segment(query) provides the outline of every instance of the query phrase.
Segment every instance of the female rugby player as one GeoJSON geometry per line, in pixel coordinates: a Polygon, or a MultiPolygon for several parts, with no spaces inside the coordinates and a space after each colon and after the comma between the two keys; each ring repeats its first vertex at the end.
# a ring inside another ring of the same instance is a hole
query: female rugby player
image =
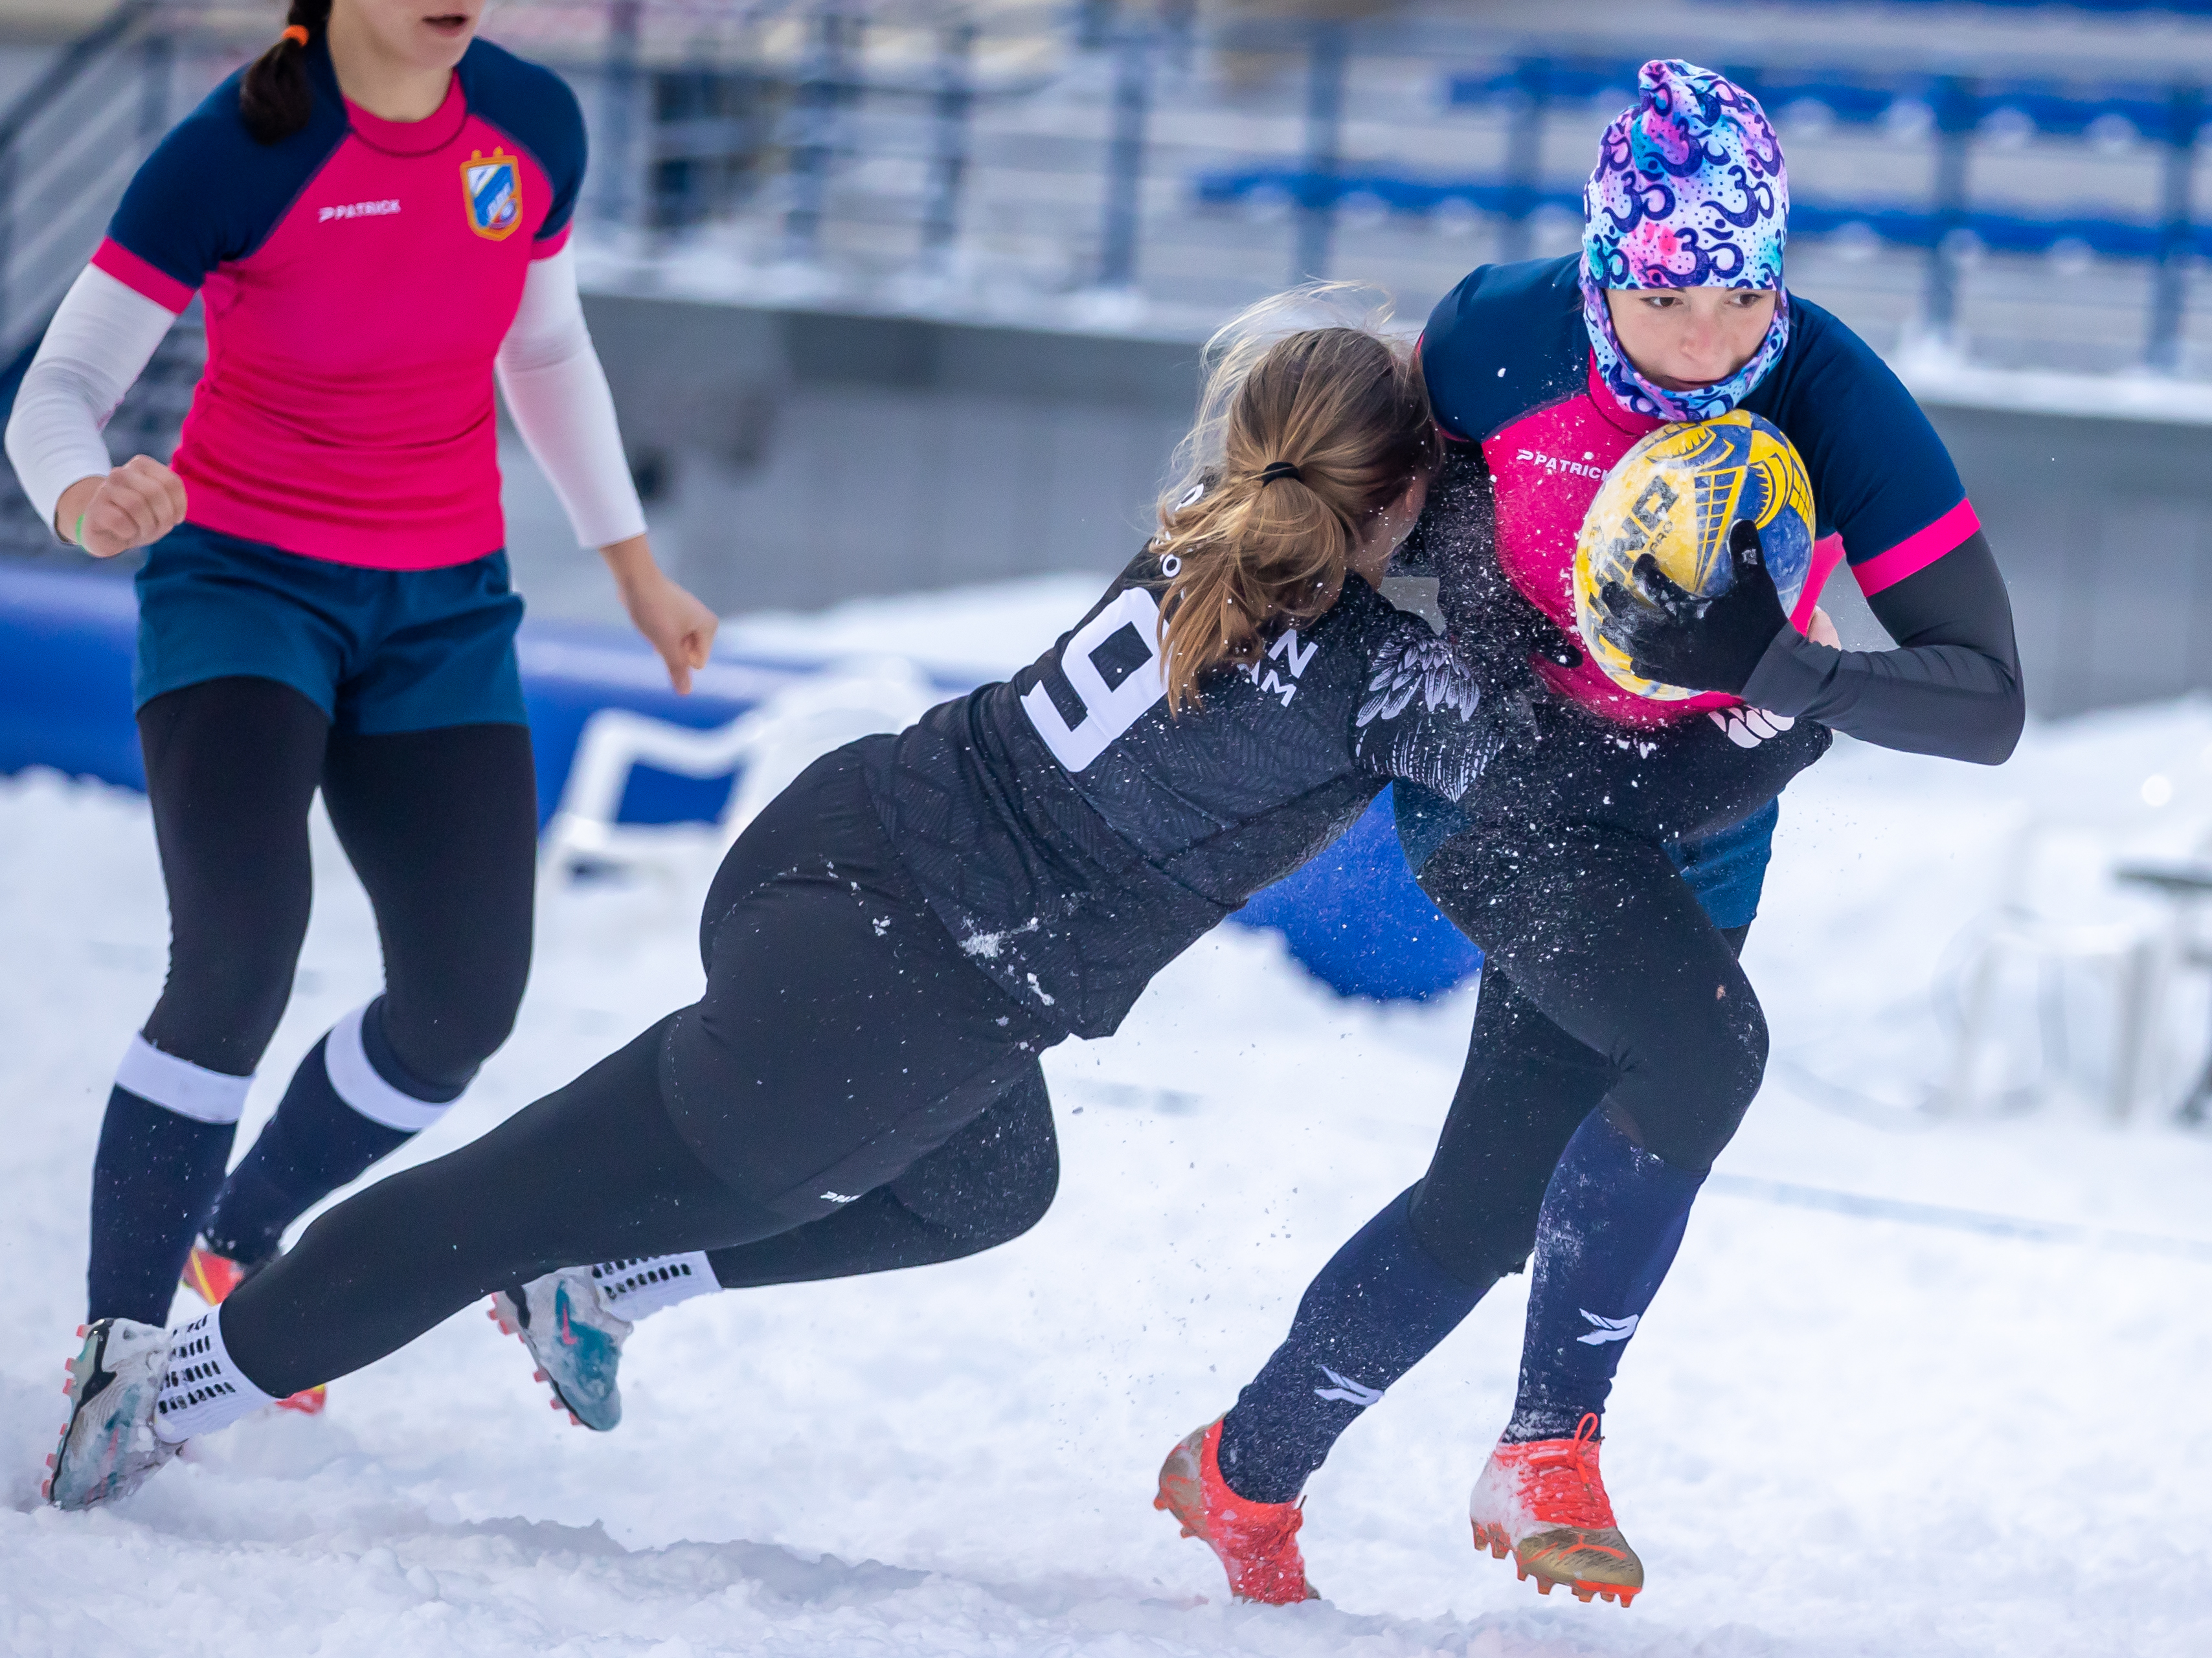
{"type": "MultiPolygon", "coordinates": [[[[1581,255],[1476,270],[1434,309],[1420,346],[1424,374],[1449,452],[1413,556],[1441,579],[1443,610],[1458,631],[1517,608],[1529,623],[1535,669],[1553,689],[1622,726],[1653,731],[1687,718],[1752,746],[1808,718],[1881,745],[1995,765],[2010,755],[2025,714],[2007,590],[1954,466],[1926,417],[1875,353],[1832,315],[1783,287],[1788,181],[1780,144],[1755,100],[1721,76],[1673,59],[1643,66],[1639,101],[1607,128],[1587,190],[1581,255]],[[1603,477],[1633,443],[1668,422],[1712,418],[1743,408],[1788,435],[1808,465],[1820,525],[1796,629],[1756,562],[1717,598],[1695,600],[1647,567],[1632,592],[1614,591],[1605,630],[1646,678],[1707,693],[1683,702],[1644,701],[1584,658],[1571,576],[1577,533],[1603,477]],[[1897,649],[1846,652],[1810,626],[1809,609],[1833,565],[1844,559],[1897,649]]],[[[1759,1068],[1715,1062],[1687,1079],[1651,1072],[1649,1054],[1689,1041],[1662,988],[1679,976],[1669,932],[1644,926],[1629,949],[1583,950],[1579,906],[1606,902],[1623,877],[1565,836],[1545,853],[1506,863],[1453,805],[1403,786],[1395,792],[1401,836],[1425,889],[1486,955],[1467,1067],[1428,1170],[1338,1251],[1309,1287],[1285,1339],[1224,1418],[1178,1446],[1163,1473],[1163,1498],[1215,1548],[1239,1594],[1279,1601],[1309,1593],[1297,1539],[1303,1485],[1343,1431],[1466,1317],[1492,1284],[1535,1256],[1517,1398],[1471,1503],[1476,1538],[1540,1583],[1629,1602],[1644,1570],[1618,1527],[1600,1472],[1599,1428],[1613,1374],[1675,1253],[1698,1188],[1758,1090],[1759,1068]]],[[[1775,818],[1771,807],[1725,834],[1677,847],[1676,925],[1690,928],[1692,892],[1733,954],[1753,919],[1775,818]]]]}
{"type": "Polygon", "coordinates": [[[144,547],[134,696],[173,926],[167,984],[117,1071],[94,1166],[89,1314],[161,1323],[191,1249],[190,1282],[212,1302],[273,1253],[289,1222],[440,1117],[509,1031],[530,964],[536,792],[513,640],[523,604],[509,586],[496,455],[494,379],[583,542],[604,551],[634,619],[684,690],[714,636],[714,616],[656,568],[566,246],[586,158],[576,101],[556,76],[472,38],[483,0],[295,0],[283,38],[167,135],[133,179],[92,263],[71,288],[22,382],[5,441],[27,494],[65,538],[100,558],[144,547]],[[302,1061],[271,1121],[226,1183],[223,1170],[255,1069],[287,1004],[313,895],[307,815],[316,788],[374,907],[385,960],[384,993],[342,1017],[302,1061]],[[209,354],[171,466],[143,455],[112,467],[100,429],[180,313],[199,300],[209,354]]]}

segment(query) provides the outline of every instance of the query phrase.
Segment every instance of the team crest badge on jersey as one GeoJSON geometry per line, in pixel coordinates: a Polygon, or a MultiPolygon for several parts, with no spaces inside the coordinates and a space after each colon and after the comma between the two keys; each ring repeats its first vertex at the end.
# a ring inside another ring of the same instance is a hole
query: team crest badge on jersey
{"type": "Polygon", "coordinates": [[[460,168],[471,227],[477,234],[491,240],[503,240],[521,225],[519,159],[496,146],[489,158],[477,150],[460,168]]]}

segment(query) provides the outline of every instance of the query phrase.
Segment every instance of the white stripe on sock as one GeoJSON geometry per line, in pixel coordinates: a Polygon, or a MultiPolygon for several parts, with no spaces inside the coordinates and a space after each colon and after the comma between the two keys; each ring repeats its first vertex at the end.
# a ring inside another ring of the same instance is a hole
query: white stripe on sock
{"type": "Polygon", "coordinates": [[[704,1251],[647,1258],[633,1258],[594,1264],[590,1270],[605,1307],[617,1316],[631,1322],[695,1297],[713,1292],[720,1288],[704,1251]]]}
{"type": "Polygon", "coordinates": [[[174,1444],[223,1427],[275,1400],[245,1376],[229,1357],[222,1339],[218,1307],[172,1332],[170,1351],[152,1424],[156,1437],[174,1444]]]}
{"type": "Polygon", "coordinates": [[[138,1033],[133,1035],[115,1075],[116,1084],[130,1093],[179,1115],[212,1125],[234,1124],[240,1120],[253,1078],[213,1072],[161,1051],[138,1033]]]}
{"type": "Polygon", "coordinates": [[[325,1050],[326,1075],[340,1099],[357,1113],[381,1125],[403,1133],[416,1133],[439,1121],[453,1102],[422,1102],[392,1085],[376,1071],[366,1054],[361,1030],[367,1005],[343,1015],[328,1034],[325,1050]]]}

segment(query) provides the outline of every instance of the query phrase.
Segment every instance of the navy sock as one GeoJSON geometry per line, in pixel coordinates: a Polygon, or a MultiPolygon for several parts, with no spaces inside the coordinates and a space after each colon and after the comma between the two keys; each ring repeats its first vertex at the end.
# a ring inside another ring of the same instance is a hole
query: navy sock
{"type": "Polygon", "coordinates": [[[1586,1414],[1601,1415],[1620,1357],[1675,1257],[1703,1174],[1686,1174],[1634,1144],[1601,1109],[1591,1113],[1569,1142],[1551,1177],[1540,1215],[1518,1394],[1505,1439],[1514,1442],[1571,1436],[1586,1414]]]}
{"type": "Polygon", "coordinates": [[[1409,1222],[1410,1190],[1394,1199],[1336,1254],[1310,1285],[1286,1338],[1225,1418],[1218,1449],[1223,1475],[1237,1494],[1254,1502],[1280,1503],[1294,1498],[1346,1427],[1468,1316],[1483,1294],[1443,1270],[1420,1243],[1409,1222]]]}
{"type": "Polygon", "coordinates": [[[220,1185],[235,1133],[235,1119],[210,1122],[154,1102],[118,1084],[111,1091],[96,1153],[91,1206],[91,1245],[88,1273],[88,1318],[118,1317],[158,1326],[167,1324],[170,1306],[196,1231],[220,1185]]]}
{"type": "Polygon", "coordinates": [[[304,1058],[276,1113],[222,1187],[203,1230],[210,1248],[250,1266],[276,1254],[283,1230],[307,1209],[353,1180],[434,1121],[467,1084],[438,1086],[409,1073],[382,1035],[380,999],[341,1020],[304,1058]]]}

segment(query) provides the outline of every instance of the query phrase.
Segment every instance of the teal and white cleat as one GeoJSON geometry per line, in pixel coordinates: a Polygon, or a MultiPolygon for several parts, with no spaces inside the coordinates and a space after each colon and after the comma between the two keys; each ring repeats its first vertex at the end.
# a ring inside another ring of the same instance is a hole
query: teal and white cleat
{"type": "Polygon", "coordinates": [[[504,1332],[520,1336],[538,1363],[536,1379],[548,1382],[555,1394],[554,1408],[568,1410],[575,1424],[604,1433],[617,1426],[623,1415],[617,1372],[622,1346],[635,1326],[608,1309],[592,1267],[567,1267],[494,1295],[490,1315],[504,1332]]]}
{"type": "Polygon", "coordinates": [[[163,1388],[172,1339],[167,1330],[125,1320],[106,1319],[80,1329],[85,1341],[78,1357],[68,1365],[70,1413],[42,1491],[49,1502],[64,1510],[78,1510],[129,1494],[175,1454],[178,1445],[160,1439],[153,1430],[156,1405],[163,1388]]]}

